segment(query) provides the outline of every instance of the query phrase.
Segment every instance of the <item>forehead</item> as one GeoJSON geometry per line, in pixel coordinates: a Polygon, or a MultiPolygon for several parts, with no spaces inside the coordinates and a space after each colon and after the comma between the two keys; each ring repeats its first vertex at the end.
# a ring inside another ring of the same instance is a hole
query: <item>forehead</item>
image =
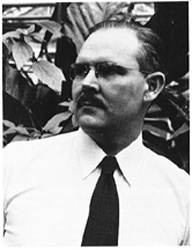
{"type": "Polygon", "coordinates": [[[132,64],[132,66],[137,63],[136,56],[138,52],[139,46],[139,42],[134,32],[134,31],[123,28],[119,29],[115,28],[113,28],[106,30],[99,30],[90,35],[83,45],[76,62],[83,61],[100,61],[107,60],[112,61],[118,63],[123,63],[124,65],[128,65],[132,64]]]}

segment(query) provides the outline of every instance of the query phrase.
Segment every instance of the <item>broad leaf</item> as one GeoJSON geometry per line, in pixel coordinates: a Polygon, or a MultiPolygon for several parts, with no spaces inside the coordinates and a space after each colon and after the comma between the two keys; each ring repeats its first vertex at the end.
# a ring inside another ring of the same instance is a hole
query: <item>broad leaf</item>
{"type": "Polygon", "coordinates": [[[103,11],[103,20],[108,20],[113,19],[121,21],[122,20],[129,20],[131,16],[131,13],[129,13],[129,9],[130,1],[129,3],[127,2],[108,2],[110,3],[105,3],[103,11]]]}
{"type": "Polygon", "coordinates": [[[43,39],[42,34],[38,33],[39,32],[34,32],[34,33],[30,35],[31,39],[37,42],[43,42],[43,39]]]}
{"type": "Polygon", "coordinates": [[[66,18],[67,20],[64,26],[64,34],[69,37],[71,37],[75,44],[77,48],[77,51],[79,51],[83,43],[89,32],[90,28],[91,28],[97,23],[105,20],[114,19],[122,20],[123,19],[129,15],[128,9],[130,4],[129,2],[120,2],[116,1],[118,2],[85,2],[71,3],[69,7],[68,6],[66,15],[67,14],[66,18]]]}
{"type": "Polygon", "coordinates": [[[74,104],[72,100],[67,102],[65,101],[61,103],[59,103],[59,106],[68,107],[68,110],[72,113],[74,113],[74,104]]]}
{"type": "Polygon", "coordinates": [[[4,125],[6,123],[9,127],[9,129],[8,129],[4,132],[4,136],[11,134],[13,134],[17,133],[21,135],[25,135],[29,136],[30,135],[26,128],[21,126],[17,126],[17,127],[11,122],[7,121],[5,122],[4,121],[4,125]]]}
{"type": "Polygon", "coordinates": [[[15,128],[16,127],[14,123],[10,121],[6,120],[3,120],[3,125],[4,125],[9,128],[15,128]]]}
{"type": "Polygon", "coordinates": [[[20,34],[16,31],[11,31],[13,32],[8,32],[4,34],[3,33],[2,40],[3,38],[3,43],[5,44],[9,51],[9,53],[12,52],[12,47],[14,43],[13,37],[14,38],[20,39],[18,38],[20,38],[20,34]]]}
{"type": "Polygon", "coordinates": [[[20,141],[28,141],[30,139],[29,136],[21,134],[17,134],[12,140],[11,142],[20,141]]]}
{"type": "Polygon", "coordinates": [[[16,133],[16,129],[13,127],[10,128],[3,133],[3,135],[4,137],[8,135],[15,134],[16,133]]]}
{"type": "Polygon", "coordinates": [[[19,71],[24,65],[25,64],[31,59],[33,55],[33,51],[30,45],[29,46],[26,42],[22,41],[24,42],[15,42],[12,47],[13,58],[14,58],[16,65],[19,71]]]}
{"type": "Polygon", "coordinates": [[[42,27],[43,28],[44,28],[50,32],[57,38],[61,37],[62,36],[61,29],[61,25],[58,23],[54,21],[41,21],[36,24],[42,27]]]}
{"type": "Polygon", "coordinates": [[[29,136],[30,135],[26,128],[21,126],[17,126],[15,129],[18,134],[25,135],[29,136]]]}
{"type": "Polygon", "coordinates": [[[35,25],[34,24],[29,27],[30,28],[24,29],[18,28],[16,31],[21,34],[26,35],[26,36],[34,32],[35,30],[35,25]]]}
{"type": "Polygon", "coordinates": [[[27,30],[28,34],[30,34],[34,32],[35,30],[35,25],[33,23],[27,30]]]}
{"type": "Polygon", "coordinates": [[[61,70],[52,63],[49,62],[44,60],[39,60],[41,61],[33,62],[32,64],[32,68],[34,73],[41,82],[48,85],[48,86],[56,91],[61,92],[61,84],[65,79],[63,74],[61,70]]]}
{"type": "Polygon", "coordinates": [[[8,38],[15,38],[19,39],[20,37],[20,32],[16,31],[11,31],[9,32],[8,32],[4,34],[3,33],[2,39],[3,37],[3,42],[8,38]]]}
{"type": "Polygon", "coordinates": [[[57,114],[52,118],[50,119],[44,127],[43,130],[47,132],[49,132],[53,134],[58,134],[62,129],[62,127],[60,127],[60,123],[67,120],[72,114],[69,112],[64,112],[62,113],[57,114]]]}

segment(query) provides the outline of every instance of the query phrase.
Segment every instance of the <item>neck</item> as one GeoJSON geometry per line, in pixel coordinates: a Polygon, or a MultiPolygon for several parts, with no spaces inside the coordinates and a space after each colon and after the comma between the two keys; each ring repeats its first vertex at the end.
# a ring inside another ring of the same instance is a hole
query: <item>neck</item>
{"type": "Polygon", "coordinates": [[[117,128],[113,130],[114,129],[107,129],[107,131],[99,131],[101,132],[95,131],[97,132],[89,131],[85,131],[97,144],[106,154],[111,155],[115,155],[117,154],[125,148],[129,146],[131,143],[137,139],[142,129],[142,125],[144,124],[140,124],[140,126],[134,126],[134,128],[132,129],[127,129],[124,131],[121,129],[118,130],[117,128]]]}

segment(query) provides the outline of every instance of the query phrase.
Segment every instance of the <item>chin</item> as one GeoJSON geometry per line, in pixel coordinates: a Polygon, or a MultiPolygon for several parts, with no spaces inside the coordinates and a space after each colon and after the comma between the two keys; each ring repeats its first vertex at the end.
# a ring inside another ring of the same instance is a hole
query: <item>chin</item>
{"type": "Polygon", "coordinates": [[[78,118],[76,118],[79,126],[81,127],[84,132],[92,131],[93,132],[97,132],[98,130],[98,132],[104,129],[104,124],[102,119],[100,119],[97,117],[86,115],[84,115],[78,118]]]}
{"type": "Polygon", "coordinates": [[[100,127],[100,125],[98,121],[94,119],[90,118],[85,118],[87,119],[80,119],[78,122],[79,126],[83,128],[96,128],[100,127]]]}

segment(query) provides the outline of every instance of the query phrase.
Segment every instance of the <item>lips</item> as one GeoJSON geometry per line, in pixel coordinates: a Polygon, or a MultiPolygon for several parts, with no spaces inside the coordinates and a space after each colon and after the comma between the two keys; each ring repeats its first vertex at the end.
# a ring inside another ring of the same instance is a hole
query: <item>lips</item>
{"type": "Polygon", "coordinates": [[[103,101],[98,98],[97,98],[94,96],[81,95],[78,101],[77,102],[77,108],[80,108],[84,106],[88,106],[92,107],[91,106],[95,107],[104,108],[104,106],[103,101]]]}

